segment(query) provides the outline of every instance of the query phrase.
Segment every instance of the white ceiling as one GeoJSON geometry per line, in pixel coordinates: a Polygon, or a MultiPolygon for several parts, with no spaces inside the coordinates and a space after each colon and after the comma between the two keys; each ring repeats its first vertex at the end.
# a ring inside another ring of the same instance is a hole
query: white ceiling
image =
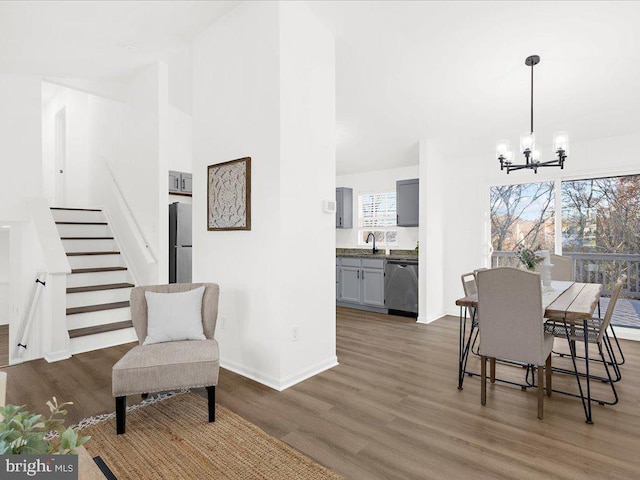
{"type": "Polygon", "coordinates": [[[235,1],[0,1],[0,72],[38,74],[56,77],[71,77],[97,79],[127,76],[137,69],[159,60],[164,59],[183,48],[202,30],[241,2],[235,1]]]}
{"type": "MultiPolygon", "coordinates": [[[[539,143],[551,140],[554,130],[568,130],[573,141],[640,131],[640,96],[638,92],[640,65],[640,2],[512,2],[313,1],[306,3],[335,34],[338,141],[337,152],[338,174],[417,164],[417,141],[422,138],[441,139],[449,157],[492,157],[496,140],[507,137],[514,143],[529,127],[529,70],[524,65],[525,56],[538,53],[543,59],[535,70],[535,128],[539,143]]],[[[187,1],[47,2],[0,2],[0,72],[41,74],[49,76],[100,79],[127,76],[140,67],[171,55],[239,2],[187,1]],[[123,47],[135,43],[133,51],[123,47]]]]}

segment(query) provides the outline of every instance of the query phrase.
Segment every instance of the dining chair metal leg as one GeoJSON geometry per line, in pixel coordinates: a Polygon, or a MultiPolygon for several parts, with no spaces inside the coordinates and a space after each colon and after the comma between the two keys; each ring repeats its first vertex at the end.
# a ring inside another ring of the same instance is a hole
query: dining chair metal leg
{"type": "Polygon", "coordinates": [[[615,330],[612,324],[609,324],[609,328],[611,331],[613,335],[617,348],[618,351],[621,357],[619,362],[617,362],[618,366],[620,366],[624,364],[626,360],[622,350],[617,336],[615,332],[615,330]]]}
{"type": "Polygon", "coordinates": [[[546,380],[546,389],[547,395],[549,398],[552,394],[552,357],[553,356],[549,355],[546,360],[545,368],[546,380]]]}
{"type": "Polygon", "coordinates": [[[490,379],[491,383],[495,383],[496,379],[496,358],[492,357],[490,359],[490,379]]]}
{"type": "Polygon", "coordinates": [[[537,366],[538,376],[538,386],[537,390],[538,398],[538,419],[543,419],[544,399],[544,374],[543,367],[540,365],[537,366]]]}
{"type": "Polygon", "coordinates": [[[485,356],[481,356],[481,405],[486,405],[486,358],[485,356]]]}
{"type": "Polygon", "coordinates": [[[586,402],[586,424],[593,424],[592,415],[591,395],[590,378],[589,359],[588,324],[586,319],[583,322],[584,347],[585,355],[585,373],[587,397],[586,402]]]}

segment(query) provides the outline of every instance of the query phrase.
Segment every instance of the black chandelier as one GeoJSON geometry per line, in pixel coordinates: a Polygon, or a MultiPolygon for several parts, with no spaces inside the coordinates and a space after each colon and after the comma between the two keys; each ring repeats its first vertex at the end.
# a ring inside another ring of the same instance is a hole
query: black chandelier
{"type": "Polygon", "coordinates": [[[540,150],[536,149],[533,125],[533,67],[541,61],[539,55],[533,55],[526,58],[525,64],[531,68],[531,126],[530,133],[521,135],[520,140],[520,150],[525,158],[525,163],[521,164],[513,164],[513,152],[510,150],[509,141],[502,141],[498,142],[496,150],[498,159],[500,163],[501,170],[506,170],[508,175],[511,171],[525,169],[531,169],[537,174],[538,168],[545,167],[560,167],[562,170],[569,151],[569,140],[567,132],[559,132],[554,135],[553,148],[558,158],[544,162],[540,161],[541,154],[540,150]]]}

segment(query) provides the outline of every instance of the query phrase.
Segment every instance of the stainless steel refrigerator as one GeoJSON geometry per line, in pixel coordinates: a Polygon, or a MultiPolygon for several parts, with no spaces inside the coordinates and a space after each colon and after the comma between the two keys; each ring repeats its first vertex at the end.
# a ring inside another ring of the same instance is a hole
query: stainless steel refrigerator
{"type": "Polygon", "coordinates": [[[190,204],[185,204],[177,202],[169,205],[169,283],[190,283],[192,280],[192,209],[190,204]]]}

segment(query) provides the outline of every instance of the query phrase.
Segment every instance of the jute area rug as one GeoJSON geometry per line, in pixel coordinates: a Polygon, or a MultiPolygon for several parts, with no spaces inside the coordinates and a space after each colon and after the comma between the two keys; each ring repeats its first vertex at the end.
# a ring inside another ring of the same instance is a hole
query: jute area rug
{"type": "Polygon", "coordinates": [[[92,435],[91,439],[85,446],[91,456],[100,456],[118,479],[209,479],[222,480],[267,479],[271,480],[290,479],[302,480],[343,479],[341,477],[303,455],[281,441],[267,434],[259,428],[221,406],[216,405],[216,422],[207,423],[207,401],[196,394],[185,393],[129,411],[127,415],[126,434],[117,436],[115,432],[115,419],[113,415],[103,416],[107,419],[89,427],[80,426],[82,435],[92,435]]]}

